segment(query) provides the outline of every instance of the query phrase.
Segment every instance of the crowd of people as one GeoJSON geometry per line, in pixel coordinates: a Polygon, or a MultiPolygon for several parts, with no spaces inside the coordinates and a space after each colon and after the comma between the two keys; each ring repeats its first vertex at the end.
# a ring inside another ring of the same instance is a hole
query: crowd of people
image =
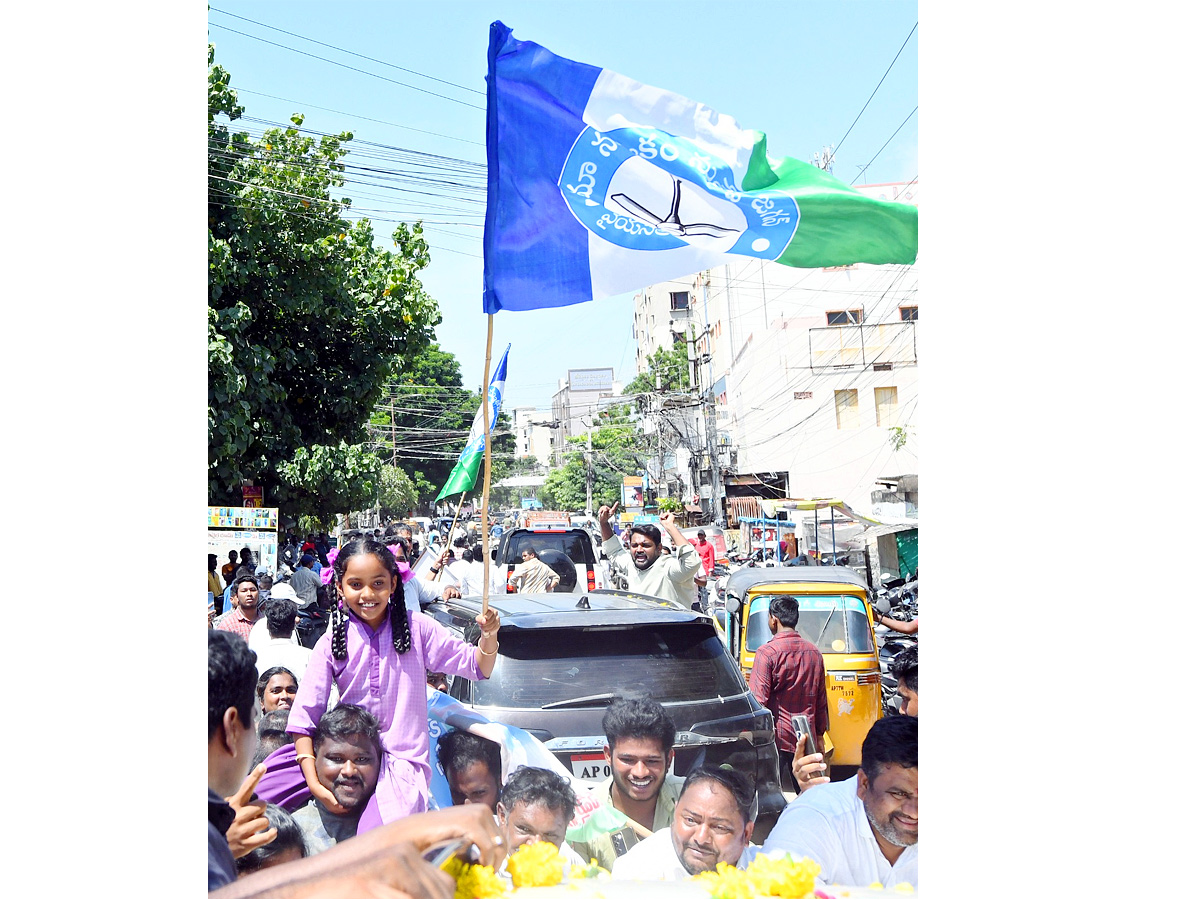
{"type": "MultiPolygon", "coordinates": [[[[567,840],[567,829],[579,800],[570,780],[553,771],[523,766],[505,774],[498,743],[465,730],[443,733],[430,759],[426,693],[446,689],[447,675],[474,680],[490,676],[499,648],[500,618],[489,607],[461,639],[419,611],[432,600],[477,592],[485,572],[478,544],[465,539],[420,577],[411,568],[417,543],[410,527],[398,525],[354,536],[340,547],[297,541],[292,577],[265,585],[251,553],[233,554],[219,574],[210,555],[209,577],[224,579],[230,609],[209,622],[209,888],[211,896],[454,896],[454,880],[423,855],[448,840],[460,839],[478,861],[504,874],[510,854],[523,844],[542,840],[558,848],[567,866],[595,861],[618,878],[675,880],[727,864],[744,868],[760,852],[787,851],[820,864],[819,882],[851,886],[917,884],[917,678],[915,648],[895,661],[904,714],[878,720],[863,742],[861,767],[853,778],[831,783],[820,741],[829,724],[821,654],[796,631],[796,602],[776,597],[767,620],[773,637],[759,649],[748,682],[754,697],[774,715],[782,786],[796,794],[759,846],[752,842],[758,809],[753,779],[727,766],[699,765],[682,778],[672,773],[677,732],[666,708],[648,696],[615,698],[603,718],[604,758],[610,776],[590,789],[595,802],[624,816],[625,826],[581,841],[567,840]],[[453,807],[430,810],[434,766],[444,773],[453,807]],[[300,630],[309,620],[319,623],[310,641],[300,630]],[[808,727],[798,731],[793,718],[803,716],[808,727]]],[[[661,532],[653,525],[628,529],[629,549],[612,532],[606,506],[598,517],[608,557],[624,568],[632,590],[690,604],[708,561],[703,549],[686,540],[668,515],[661,521],[676,550],[664,552],[661,532]]],[[[534,553],[512,574],[518,590],[548,578],[534,553]]]]}

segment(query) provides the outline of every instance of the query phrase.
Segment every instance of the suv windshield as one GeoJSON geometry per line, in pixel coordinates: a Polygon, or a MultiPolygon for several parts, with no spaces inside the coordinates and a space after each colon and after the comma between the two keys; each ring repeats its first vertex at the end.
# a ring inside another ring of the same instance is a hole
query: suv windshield
{"type": "MultiPolygon", "coordinates": [[[[796,629],[803,637],[815,644],[822,653],[870,653],[873,649],[870,626],[862,599],[853,596],[836,595],[832,596],[805,596],[795,597],[799,606],[799,618],[796,629]]],[[[746,649],[752,653],[771,638],[767,622],[770,601],[776,596],[791,595],[769,595],[756,597],[752,600],[746,628],[746,649]]]]}
{"type": "MultiPolygon", "coordinates": [[[[471,683],[471,702],[478,706],[534,708],[601,695],[643,691],[663,703],[729,697],[743,694],[746,689],[731,659],[709,625],[699,623],[578,630],[506,631],[503,640],[504,654],[498,658],[491,678],[471,683]]],[[[605,707],[608,699],[596,699],[578,706],[605,707]]]]}
{"type": "Polygon", "coordinates": [[[556,550],[565,554],[573,564],[589,565],[595,563],[591,542],[586,533],[578,530],[566,531],[517,531],[508,538],[501,565],[522,563],[522,551],[528,546],[539,552],[543,550],[556,550]]]}

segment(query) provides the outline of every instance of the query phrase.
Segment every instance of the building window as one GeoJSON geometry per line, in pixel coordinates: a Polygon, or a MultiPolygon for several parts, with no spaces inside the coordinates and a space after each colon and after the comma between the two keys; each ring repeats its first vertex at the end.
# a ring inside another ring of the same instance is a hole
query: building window
{"type": "Polygon", "coordinates": [[[901,321],[918,321],[918,306],[911,306],[909,307],[899,307],[900,317],[901,321]]]}
{"type": "Polygon", "coordinates": [[[853,389],[835,390],[835,409],[838,429],[854,429],[858,427],[858,405],[857,390],[853,389]]]}
{"type": "Polygon", "coordinates": [[[863,309],[851,309],[849,310],[827,311],[826,315],[827,321],[827,325],[833,326],[838,325],[856,325],[862,323],[863,309]]]}
{"type": "Polygon", "coordinates": [[[876,415],[876,426],[890,427],[896,424],[898,406],[897,401],[897,387],[878,387],[874,388],[876,415]]]}
{"type": "Polygon", "coordinates": [[[689,292],[685,291],[670,291],[671,310],[685,310],[689,308],[690,302],[689,292]]]}
{"type": "Polygon", "coordinates": [[[678,332],[672,332],[673,346],[680,344],[685,343],[686,339],[685,335],[678,332]]]}

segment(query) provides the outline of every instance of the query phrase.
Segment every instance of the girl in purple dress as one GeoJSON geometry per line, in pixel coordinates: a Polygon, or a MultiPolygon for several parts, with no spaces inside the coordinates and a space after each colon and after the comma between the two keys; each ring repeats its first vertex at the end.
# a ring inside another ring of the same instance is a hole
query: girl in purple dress
{"type": "Polygon", "coordinates": [[[312,738],[321,715],[325,712],[333,683],[337,685],[341,703],[359,705],[378,718],[384,752],[376,791],[359,820],[359,833],[426,808],[431,774],[427,725],[426,669],[477,680],[490,676],[498,649],[499,615],[491,608],[476,618],[482,633],[477,647],[464,642],[428,616],[405,608],[404,583],[414,575],[399,568],[395,557],[382,543],[362,538],[343,546],[333,566],[338,598],[329,631],[318,640],[289,717],[287,731],[296,735],[295,752],[311,794],[335,815],[348,812],[318,780],[312,738]]]}

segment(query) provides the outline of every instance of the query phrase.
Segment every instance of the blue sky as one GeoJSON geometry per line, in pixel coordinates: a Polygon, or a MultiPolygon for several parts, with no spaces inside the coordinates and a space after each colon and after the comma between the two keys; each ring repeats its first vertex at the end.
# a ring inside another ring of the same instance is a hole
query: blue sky
{"type": "MultiPolygon", "coordinates": [[[[809,160],[825,146],[838,146],[833,174],[857,183],[906,182],[917,176],[918,113],[905,120],[917,105],[918,29],[916,3],[674,2],[376,2],[246,2],[215,0],[208,11],[209,37],[249,116],[282,123],[294,112],[305,113],[305,126],[322,131],[352,130],[357,140],[484,164],[484,82],[489,23],[499,18],[521,39],[538,42],[559,55],[611,69],[645,83],[675,91],[735,117],[743,127],[765,131],[771,154],[809,160]],[[320,41],[321,45],[264,26],[320,41]]],[[[571,367],[613,366],[625,382],[635,374],[631,294],[559,309],[498,313],[495,322],[493,358],[512,342],[506,405],[548,406],[558,380],[571,367]]],[[[455,205],[476,215],[455,215],[433,205],[445,202],[408,194],[399,204],[377,188],[348,185],[342,193],[355,200],[353,209],[372,210],[381,247],[395,226],[385,218],[424,218],[433,259],[421,279],[440,305],[445,321],[436,330],[441,345],[459,357],[466,384],[482,378],[486,327],[481,301],[481,226],[440,224],[453,221],[482,222],[483,204],[477,200],[455,205]]],[[[266,126],[246,122],[252,132],[266,126]]]]}

